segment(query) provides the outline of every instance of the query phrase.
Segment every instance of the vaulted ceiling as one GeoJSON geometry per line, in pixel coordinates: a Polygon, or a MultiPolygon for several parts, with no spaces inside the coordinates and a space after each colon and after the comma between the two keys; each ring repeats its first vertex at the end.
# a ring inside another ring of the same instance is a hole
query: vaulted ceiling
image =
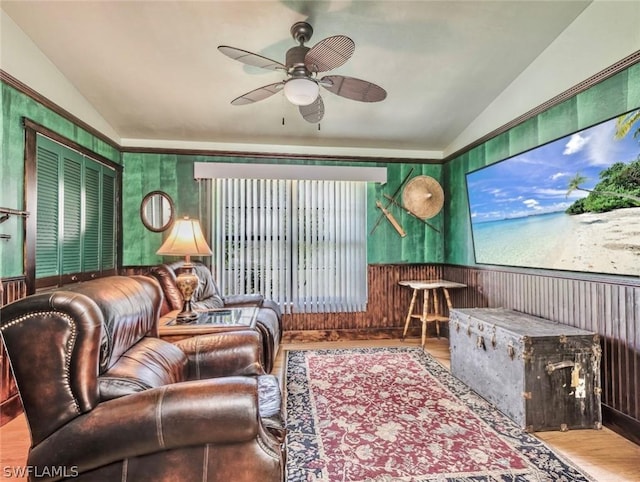
{"type": "Polygon", "coordinates": [[[1,7],[114,130],[124,143],[174,141],[218,143],[242,145],[310,146],[317,148],[350,148],[411,151],[439,155],[585,10],[590,1],[269,1],[3,1],[1,7]],[[330,73],[364,79],[382,86],[389,93],[385,101],[373,103],[356,102],[321,89],[326,113],[319,125],[306,122],[280,92],[260,102],[242,106],[231,106],[231,100],[249,91],[284,79],[284,73],[247,66],[218,52],[218,45],[231,45],[284,63],[286,50],[296,45],[289,31],[293,23],[304,20],[311,24],[314,31],[308,47],[329,36],[346,35],[356,43],[352,58],[330,73]]]}

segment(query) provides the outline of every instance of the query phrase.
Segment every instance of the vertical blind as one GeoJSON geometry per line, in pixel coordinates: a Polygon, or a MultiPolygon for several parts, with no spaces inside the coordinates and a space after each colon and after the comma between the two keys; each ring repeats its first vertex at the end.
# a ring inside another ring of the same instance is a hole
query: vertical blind
{"type": "Polygon", "coordinates": [[[226,294],[258,292],[279,303],[284,312],[320,312],[365,311],[367,298],[366,234],[366,182],[340,181],[249,179],[214,179],[212,183],[212,236],[214,255],[214,268],[222,291],[226,294]]]}

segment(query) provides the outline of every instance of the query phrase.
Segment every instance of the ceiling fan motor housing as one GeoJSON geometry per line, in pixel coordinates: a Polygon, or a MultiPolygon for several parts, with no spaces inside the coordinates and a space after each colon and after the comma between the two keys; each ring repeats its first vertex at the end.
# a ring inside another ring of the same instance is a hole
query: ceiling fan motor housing
{"type": "Polygon", "coordinates": [[[305,57],[310,48],[302,45],[290,48],[287,52],[285,61],[288,72],[293,76],[306,76],[310,75],[305,65],[305,57]]]}

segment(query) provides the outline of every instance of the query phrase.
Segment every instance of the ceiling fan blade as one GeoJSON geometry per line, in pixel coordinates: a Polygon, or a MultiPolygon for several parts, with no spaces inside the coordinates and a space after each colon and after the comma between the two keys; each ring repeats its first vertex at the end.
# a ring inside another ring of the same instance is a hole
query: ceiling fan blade
{"type": "Polygon", "coordinates": [[[350,58],[355,49],[355,44],[351,38],[341,35],[326,38],[322,40],[309,50],[305,56],[305,65],[310,72],[323,72],[331,70],[341,66],[350,58]]]}
{"type": "Polygon", "coordinates": [[[353,100],[364,102],[378,102],[384,100],[387,95],[386,91],[381,87],[371,82],[355,78],[336,75],[323,77],[318,83],[334,94],[353,100]]]}
{"type": "Polygon", "coordinates": [[[219,51],[232,59],[248,65],[271,70],[286,70],[286,67],[281,63],[254,53],[244,50],[228,46],[222,45],[217,47],[219,51]]]}
{"type": "Polygon", "coordinates": [[[322,120],[324,113],[324,104],[322,99],[319,94],[317,98],[313,103],[305,106],[299,106],[299,110],[302,116],[307,122],[312,123],[318,123],[322,120]]]}
{"type": "Polygon", "coordinates": [[[245,105],[259,101],[263,100],[273,95],[282,89],[284,82],[280,82],[266,85],[254,90],[244,94],[231,101],[231,105],[245,105]]]}

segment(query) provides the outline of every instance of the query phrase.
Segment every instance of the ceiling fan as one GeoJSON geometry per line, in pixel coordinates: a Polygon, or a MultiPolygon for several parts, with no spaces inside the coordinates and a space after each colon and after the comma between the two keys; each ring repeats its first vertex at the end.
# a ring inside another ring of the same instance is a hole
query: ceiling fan
{"type": "Polygon", "coordinates": [[[340,67],[350,58],[356,48],[353,40],[348,37],[341,35],[325,38],[311,48],[305,46],[313,34],[313,29],[308,22],[297,22],[290,29],[293,39],[300,44],[287,50],[285,64],[245,50],[223,45],[219,46],[218,50],[233,59],[248,65],[286,73],[287,78],[282,81],[266,85],[246,93],[231,101],[231,105],[247,105],[265,99],[282,90],[289,101],[298,106],[302,117],[310,123],[319,123],[324,114],[324,104],[319,92],[320,86],[337,95],[353,100],[364,102],[376,102],[384,100],[388,94],[383,88],[371,82],[351,77],[336,75],[329,75],[318,78],[317,74],[340,67]]]}

